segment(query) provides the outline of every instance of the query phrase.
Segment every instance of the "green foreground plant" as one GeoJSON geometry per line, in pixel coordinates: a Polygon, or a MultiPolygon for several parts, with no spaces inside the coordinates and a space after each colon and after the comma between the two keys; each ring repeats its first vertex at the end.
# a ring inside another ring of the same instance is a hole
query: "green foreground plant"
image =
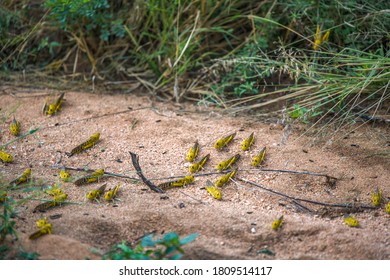
{"type": "Polygon", "coordinates": [[[124,242],[115,246],[114,250],[108,253],[103,256],[104,259],[121,260],[162,260],[164,259],[177,260],[183,257],[184,251],[181,247],[195,240],[198,234],[191,234],[181,239],[179,238],[178,234],[174,232],[166,233],[162,238],[154,238],[152,233],[142,238],[141,242],[133,248],[128,245],[124,242]]]}
{"type": "Polygon", "coordinates": [[[0,214],[0,242],[4,241],[7,236],[11,236],[15,239],[17,239],[17,233],[14,226],[16,222],[12,219],[14,215],[14,211],[12,205],[8,202],[8,198],[1,205],[3,209],[2,214],[0,214]]]}

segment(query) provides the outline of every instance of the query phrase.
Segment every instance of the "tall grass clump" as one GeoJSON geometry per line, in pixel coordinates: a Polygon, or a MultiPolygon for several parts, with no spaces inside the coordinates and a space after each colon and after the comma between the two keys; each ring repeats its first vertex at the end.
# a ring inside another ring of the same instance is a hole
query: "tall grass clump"
{"type": "Polygon", "coordinates": [[[390,15],[383,9],[387,4],[383,2],[359,4],[359,1],[351,1],[343,5],[337,2],[330,4],[324,1],[316,1],[316,5],[311,5],[312,1],[295,1],[284,7],[272,7],[277,13],[270,13],[268,17],[251,16],[247,19],[252,21],[257,32],[251,37],[251,41],[237,52],[229,56],[215,60],[216,77],[211,77],[210,89],[214,94],[204,96],[208,101],[217,103],[232,113],[258,109],[265,109],[271,104],[281,111],[287,109],[291,118],[316,119],[328,114],[332,116],[332,120],[339,120],[343,122],[350,117],[374,114],[387,103],[390,97],[389,84],[390,73],[389,46],[390,15]],[[280,35],[270,48],[270,36],[262,32],[264,25],[269,29],[279,30],[280,35]],[[288,19],[277,16],[284,14],[288,6],[290,10],[288,19]],[[336,15],[329,18],[329,14],[336,15]]]}
{"type": "Polygon", "coordinates": [[[303,0],[296,1],[202,0],[122,0],[118,1],[98,0],[5,0],[0,3],[0,58],[1,76],[4,81],[26,81],[44,86],[57,78],[55,86],[76,82],[129,92],[132,88],[129,84],[140,85],[154,95],[161,94],[178,102],[184,98],[199,100],[236,112],[265,107],[273,103],[287,108],[292,117],[302,116],[306,118],[323,116],[326,112],[341,114],[352,111],[362,105],[369,111],[381,107],[388,97],[387,79],[390,35],[389,1],[372,1],[351,0],[347,1],[303,0]],[[35,78],[28,80],[29,75],[35,78]]]}
{"type": "Polygon", "coordinates": [[[100,0],[42,0],[31,4],[27,1],[8,0],[0,6],[0,13],[12,15],[12,21],[21,21],[16,24],[19,28],[13,32],[7,32],[11,25],[10,20],[0,23],[3,33],[1,37],[4,52],[0,58],[4,69],[10,71],[23,70],[30,74],[33,70],[52,75],[62,75],[68,78],[84,80],[109,81],[115,80],[139,82],[152,92],[165,92],[179,99],[191,85],[187,82],[189,77],[194,80],[199,76],[198,72],[209,59],[226,54],[243,44],[252,24],[244,16],[259,13],[263,4],[247,0],[218,1],[162,0],[131,0],[114,1],[100,0]],[[16,54],[25,53],[26,58],[22,59],[16,54]],[[172,90],[175,83],[177,91],[172,90]]]}

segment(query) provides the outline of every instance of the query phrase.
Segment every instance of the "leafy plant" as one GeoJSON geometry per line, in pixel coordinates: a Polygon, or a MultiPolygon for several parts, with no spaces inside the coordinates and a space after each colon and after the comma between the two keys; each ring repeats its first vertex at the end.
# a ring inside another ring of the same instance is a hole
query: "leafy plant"
{"type": "Polygon", "coordinates": [[[110,10],[110,6],[107,0],[45,0],[45,7],[50,9],[50,17],[59,24],[60,28],[66,31],[90,34],[97,33],[100,38],[104,41],[108,41],[110,34],[119,37],[123,37],[125,33],[120,19],[113,20],[114,15],[110,10]]]}
{"type": "Polygon", "coordinates": [[[166,259],[175,260],[179,259],[183,256],[184,252],[182,246],[187,244],[195,240],[198,234],[191,234],[181,239],[179,238],[178,234],[174,232],[166,233],[162,238],[154,238],[152,234],[146,236],[142,239],[140,243],[133,248],[129,246],[124,242],[115,246],[114,250],[110,252],[103,257],[104,259],[123,260],[129,259],[132,260],[161,260],[166,259]]]}
{"type": "Polygon", "coordinates": [[[13,236],[16,240],[17,238],[17,233],[14,227],[16,222],[12,220],[11,220],[14,214],[14,212],[12,206],[8,203],[7,199],[3,204],[3,212],[0,216],[0,241],[3,241],[6,237],[8,235],[13,236]]]}
{"type": "Polygon", "coordinates": [[[299,119],[304,123],[308,123],[309,120],[313,118],[322,114],[324,112],[320,111],[315,111],[315,108],[311,109],[306,108],[301,106],[297,104],[293,104],[293,109],[289,114],[289,116],[293,119],[299,119]]]}
{"type": "Polygon", "coordinates": [[[0,245],[0,260],[6,259],[6,255],[9,250],[9,247],[6,245],[0,245]]]}
{"type": "Polygon", "coordinates": [[[22,248],[20,248],[20,250],[17,255],[16,258],[16,259],[21,260],[37,260],[39,257],[40,256],[39,253],[35,252],[27,252],[22,248]]]}

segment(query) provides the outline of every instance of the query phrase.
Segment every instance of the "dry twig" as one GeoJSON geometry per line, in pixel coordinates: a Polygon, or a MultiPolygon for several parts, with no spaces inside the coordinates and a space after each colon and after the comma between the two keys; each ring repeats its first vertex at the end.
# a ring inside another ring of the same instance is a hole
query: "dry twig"
{"type": "Polygon", "coordinates": [[[247,183],[251,185],[262,189],[272,193],[283,197],[293,202],[293,203],[298,201],[319,205],[329,207],[337,208],[356,209],[368,209],[373,210],[378,208],[372,206],[366,205],[359,205],[348,203],[335,204],[316,201],[307,199],[294,197],[271,189],[267,187],[251,181],[244,179],[240,178],[236,178],[236,180],[247,183]]]}
{"type": "Polygon", "coordinates": [[[152,190],[159,193],[163,193],[165,192],[156,186],[143,175],[142,170],[139,164],[138,155],[134,153],[130,152],[129,152],[131,156],[133,165],[142,181],[152,190]]]}

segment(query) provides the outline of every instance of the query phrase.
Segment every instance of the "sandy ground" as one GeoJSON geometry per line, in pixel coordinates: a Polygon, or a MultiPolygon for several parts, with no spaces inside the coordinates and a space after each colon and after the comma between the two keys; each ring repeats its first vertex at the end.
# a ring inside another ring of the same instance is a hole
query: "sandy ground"
{"type": "MultiPolygon", "coordinates": [[[[25,250],[38,252],[41,259],[67,259],[102,258],[92,253],[91,247],[104,252],[123,240],[131,242],[150,232],[158,234],[174,231],[183,236],[193,233],[199,233],[198,239],[184,247],[186,259],[390,259],[390,216],[382,209],[357,211],[354,215],[360,222],[360,228],[347,227],[343,222],[344,211],[303,203],[311,212],[303,209],[282,197],[238,181],[230,183],[222,189],[222,201],[214,200],[204,188],[207,180],[215,181],[219,175],[196,177],[194,185],[169,190],[163,194],[153,192],[146,185],[127,179],[109,177],[104,180],[109,188],[122,183],[115,203],[86,201],[86,193],[102,183],[80,186],[59,181],[58,170],[52,166],[61,159],[60,164],[70,167],[97,169],[102,168],[109,172],[137,177],[128,151],[138,154],[144,174],[156,184],[166,181],[157,179],[187,174],[189,165],[184,156],[197,139],[200,144],[200,157],[210,153],[211,157],[202,172],[214,172],[218,162],[237,153],[241,154],[237,176],[266,186],[271,189],[291,196],[329,203],[350,203],[370,205],[372,192],[378,187],[382,188],[386,199],[390,198],[390,158],[377,155],[378,151],[389,151],[390,130],[388,125],[377,126],[365,125],[327,144],[325,136],[321,142],[311,136],[300,136],[307,127],[295,125],[289,138],[282,144],[285,133],[282,126],[268,123],[258,118],[223,116],[213,109],[190,105],[180,106],[158,102],[152,103],[148,97],[131,95],[115,95],[67,92],[62,110],[53,117],[41,115],[41,109],[48,92],[17,93],[11,96],[9,91],[0,96],[1,115],[7,115],[16,107],[15,116],[22,124],[22,134],[35,127],[41,128],[38,132],[10,145],[6,150],[14,156],[14,162],[10,164],[0,163],[0,174],[7,182],[31,165],[34,181],[47,186],[56,182],[68,195],[68,201],[80,203],[50,209],[46,213],[32,212],[39,201],[33,200],[18,208],[19,214],[15,220],[20,242],[25,250]],[[324,177],[254,170],[249,172],[251,157],[265,145],[268,150],[263,168],[306,171],[325,174],[338,178],[336,186],[328,185],[324,177]],[[101,132],[101,141],[89,151],[68,158],[65,154],[96,132],[101,132]],[[28,235],[35,231],[35,221],[45,215],[53,226],[53,233],[30,242],[28,235]],[[237,131],[237,136],[224,151],[216,151],[212,146],[219,137],[237,131]],[[248,153],[240,150],[241,143],[253,131],[257,140],[248,153]],[[271,222],[282,215],[285,222],[279,231],[271,230],[271,222]],[[275,252],[274,256],[259,253],[263,248],[275,252]]],[[[40,191],[22,188],[9,194],[16,199],[29,197],[47,199],[47,195],[40,191]]],[[[8,131],[10,116],[1,126],[1,144],[6,143],[14,138],[8,131]]],[[[86,173],[71,171],[72,178],[80,177],[86,173]]]]}

